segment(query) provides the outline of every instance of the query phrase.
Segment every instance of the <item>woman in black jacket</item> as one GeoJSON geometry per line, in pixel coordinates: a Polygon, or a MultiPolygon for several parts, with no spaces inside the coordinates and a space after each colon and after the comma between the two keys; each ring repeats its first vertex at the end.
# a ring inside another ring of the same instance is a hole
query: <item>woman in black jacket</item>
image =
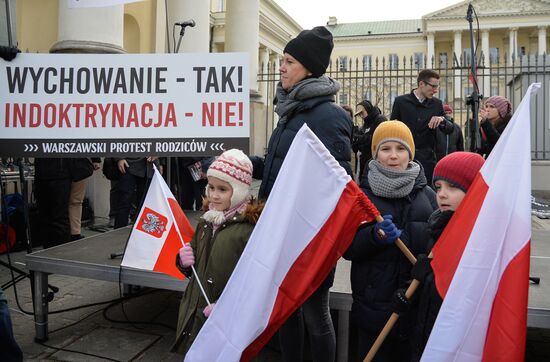
{"type": "Polygon", "coordinates": [[[372,145],[372,136],[378,125],[382,122],[387,120],[387,118],[381,114],[380,109],[372,104],[369,100],[364,100],[357,105],[355,116],[359,115],[363,120],[363,125],[360,129],[359,135],[354,140],[352,146],[354,152],[359,153],[359,162],[360,166],[359,177],[359,182],[362,182],[365,166],[372,157],[371,147],[372,145]]]}
{"type": "MultiPolygon", "coordinates": [[[[304,30],[286,45],[282,62],[280,67],[281,79],[276,89],[275,110],[279,117],[279,121],[269,141],[267,154],[263,162],[258,158],[252,158],[254,165],[254,177],[263,179],[258,193],[259,199],[267,199],[291,144],[299,129],[306,123],[351,177],[351,141],[353,125],[350,117],[345,110],[335,103],[335,96],[340,88],[339,83],[324,75],[328,66],[333,46],[332,34],[324,27],[316,27],[311,30],[304,30]]],[[[329,310],[329,289],[332,285],[334,277],[334,269],[322,284],[309,298],[282,326],[279,333],[283,361],[301,361],[303,357],[303,339],[305,322],[309,333],[313,362],[324,361],[331,362],[335,360],[336,346],[336,337],[329,310]]]]}
{"type": "MultiPolygon", "coordinates": [[[[368,163],[361,188],[385,218],[384,222],[367,225],[359,230],[344,257],[352,261],[351,272],[351,281],[353,302],[350,320],[358,327],[359,339],[359,357],[364,357],[392,313],[391,301],[394,290],[404,287],[410,277],[411,264],[402,253],[393,243],[399,236],[415,256],[426,252],[429,237],[427,220],[436,207],[435,194],[431,188],[427,187],[426,178],[420,164],[413,161],[415,148],[412,134],[406,125],[399,121],[388,121],[380,123],[373,136],[372,149],[373,159],[368,163]]],[[[376,355],[375,361],[407,361],[411,356],[408,342],[411,316],[400,319],[376,355]]]]}
{"type": "Polygon", "coordinates": [[[502,133],[506,127],[512,116],[512,106],[508,99],[501,96],[492,96],[486,100],[484,107],[480,111],[479,117],[480,123],[480,127],[479,131],[481,135],[481,147],[477,152],[486,158],[487,158],[490,153],[496,144],[502,133]]]}

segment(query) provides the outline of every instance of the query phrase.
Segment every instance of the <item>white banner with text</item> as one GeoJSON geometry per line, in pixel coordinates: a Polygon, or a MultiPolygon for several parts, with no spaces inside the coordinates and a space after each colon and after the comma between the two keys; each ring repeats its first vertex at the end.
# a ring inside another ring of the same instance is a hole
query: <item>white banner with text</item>
{"type": "Polygon", "coordinates": [[[20,54],[11,62],[0,61],[0,156],[52,157],[181,155],[190,156],[216,155],[229,148],[238,148],[248,153],[250,123],[249,110],[248,57],[243,53],[213,53],[203,54],[20,54]]]}

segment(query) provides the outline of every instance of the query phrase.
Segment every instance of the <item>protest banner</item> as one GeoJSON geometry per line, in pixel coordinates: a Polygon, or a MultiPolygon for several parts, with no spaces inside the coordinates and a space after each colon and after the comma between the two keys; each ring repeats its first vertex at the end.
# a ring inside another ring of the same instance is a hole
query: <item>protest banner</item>
{"type": "Polygon", "coordinates": [[[217,53],[211,54],[21,54],[11,62],[0,61],[0,155],[33,157],[138,156],[163,156],[172,155],[201,156],[216,155],[225,149],[238,148],[247,153],[250,124],[249,112],[248,56],[242,53],[217,53]]]}

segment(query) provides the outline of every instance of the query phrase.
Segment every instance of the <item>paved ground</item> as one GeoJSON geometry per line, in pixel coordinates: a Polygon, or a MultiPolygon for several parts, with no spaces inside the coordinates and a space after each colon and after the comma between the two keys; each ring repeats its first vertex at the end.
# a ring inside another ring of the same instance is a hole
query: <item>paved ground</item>
{"type": "MultiPolygon", "coordinates": [[[[120,303],[121,292],[115,283],[53,275],[50,278],[50,284],[60,288],[49,305],[52,312],[88,304],[104,302],[104,304],[53,314],[49,317],[50,339],[42,345],[34,341],[34,324],[32,316],[21,312],[17,306],[14,287],[8,288],[6,292],[10,306],[15,335],[24,352],[25,360],[36,361],[181,361],[181,356],[168,352],[173,339],[180,293],[167,291],[148,289],[120,303]]],[[[527,345],[527,361],[550,361],[550,329],[529,329],[527,345]]],[[[29,279],[17,283],[17,298],[22,309],[29,313],[32,309],[29,279]]],[[[550,244],[550,220],[533,218],[533,229],[542,230],[539,234],[550,244]]],[[[268,347],[257,361],[279,361],[279,355],[275,347],[268,347]]],[[[18,252],[11,255],[12,264],[24,270],[24,252],[18,252]]],[[[11,276],[7,269],[0,265],[0,282],[3,285],[11,280],[11,276]]],[[[0,260],[8,261],[6,255],[1,255],[0,260]]],[[[542,278],[541,283],[549,282],[542,278]]]]}

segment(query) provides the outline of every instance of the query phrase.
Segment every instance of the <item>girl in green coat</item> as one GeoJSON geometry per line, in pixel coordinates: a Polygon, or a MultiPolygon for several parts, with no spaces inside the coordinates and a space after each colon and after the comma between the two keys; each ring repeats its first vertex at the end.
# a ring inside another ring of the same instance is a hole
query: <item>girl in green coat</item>
{"type": "Polygon", "coordinates": [[[212,311],[241,255],[251,234],[263,206],[251,200],[249,188],[252,180],[252,165],[248,157],[240,150],[232,149],[225,152],[213,162],[207,172],[208,184],[206,190],[206,212],[201,218],[191,242],[182,247],[176,257],[177,266],[190,280],[180,305],[175,345],[172,350],[183,354],[187,352],[201,328],[212,311]],[[211,303],[208,305],[192,272],[192,265],[211,303]]]}

